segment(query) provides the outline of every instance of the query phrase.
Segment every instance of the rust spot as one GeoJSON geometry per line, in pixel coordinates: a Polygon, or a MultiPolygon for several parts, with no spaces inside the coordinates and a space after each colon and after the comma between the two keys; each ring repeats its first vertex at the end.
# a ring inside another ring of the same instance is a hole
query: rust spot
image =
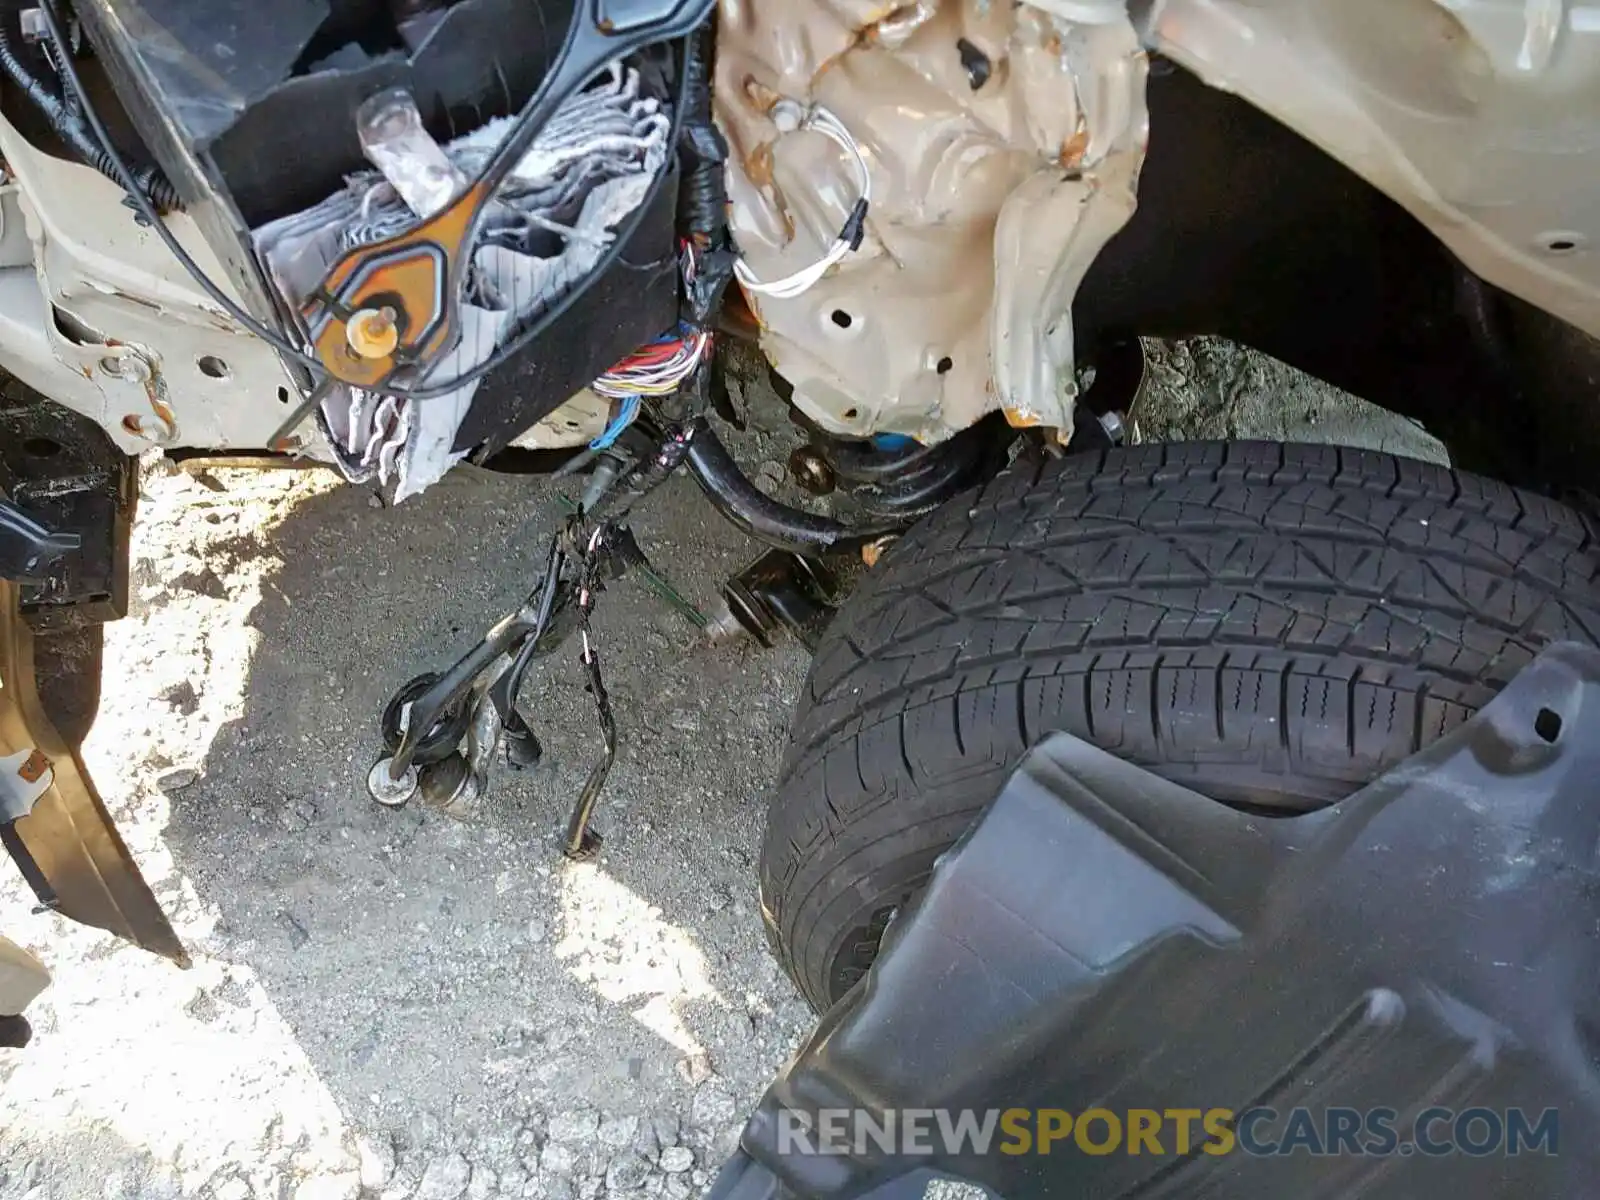
{"type": "Polygon", "coordinates": [[[177,432],[175,412],[165,398],[165,387],[158,364],[152,361],[147,364],[149,369],[145,382],[145,388],[150,407],[165,428],[164,442],[172,440],[177,432]]]}
{"type": "Polygon", "coordinates": [[[759,145],[746,157],[745,164],[746,174],[757,187],[764,189],[773,184],[773,174],[774,160],[772,143],[766,142],[759,145]]]}
{"type": "Polygon", "coordinates": [[[752,75],[747,75],[744,80],[743,89],[748,100],[761,112],[768,114],[781,98],[780,94],[758,80],[752,75]]]}
{"type": "Polygon", "coordinates": [[[51,767],[51,761],[36,747],[18,769],[18,776],[27,783],[37,783],[51,767]]]}
{"type": "Polygon", "coordinates": [[[122,427],[129,433],[135,436],[144,436],[141,418],[136,414],[126,414],[121,422],[122,427]]]}
{"type": "Polygon", "coordinates": [[[1037,417],[1021,409],[1007,406],[1003,411],[1005,418],[1010,426],[1014,428],[1034,428],[1042,426],[1043,422],[1037,417]]]}
{"type": "Polygon", "coordinates": [[[78,368],[81,374],[87,379],[92,380],[93,378],[93,371],[92,367],[85,365],[78,368]]]}
{"type": "Polygon", "coordinates": [[[897,538],[891,536],[886,536],[867,543],[861,547],[861,555],[864,565],[870,568],[875,567],[882,556],[892,545],[897,538]]]}
{"type": "Polygon", "coordinates": [[[1074,135],[1063,143],[1058,158],[1059,163],[1063,168],[1074,169],[1080,166],[1089,145],[1090,137],[1088,130],[1081,125],[1074,135]]]}
{"type": "Polygon", "coordinates": [[[869,42],[876,41],[884,27],[892,27],[906,22],[918,16],[918,5],[914,3],[901,3],[883,6],[873,12],[858,31],[859,42],[869,42]]]}
{"type": "Polygon", "coordinates": [[[744,290],[741,283],[740,293],[744,300],[749,311],[752,320],[758,329],[764,332],[767,328],[759,308],[759,299],[744,290]]]}
{"type": "Polygon", "coordinates": [[[848,44],[836,54],[820,63],[813,74],[812,81],[813,94],[818,83],[839,61],[862,46],[873,41],[876,35],[876,24],[874,23],[854,32],[848,44]]]}

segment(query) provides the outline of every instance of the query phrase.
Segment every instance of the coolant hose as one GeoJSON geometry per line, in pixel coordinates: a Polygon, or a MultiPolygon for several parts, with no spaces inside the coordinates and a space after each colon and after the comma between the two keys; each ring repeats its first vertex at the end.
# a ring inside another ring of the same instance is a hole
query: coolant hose
{"type": "MultiPolygon", "coordinates": [[[[116,167],[104,148],[94,138],[82,116],[35,77],[16,55],[4,22],[0,19],[0,68],[39,111],[70,151],[81,161],[122,186],[116,167]]],[[[135,179],[158,210],[165,212],[182,209],[182,202],[171,182],[156,168],[147,167],[135,172],[135,179]]],[[[65,47],[53,47],[55,53],[68,53],[65,47]]]]}
{"type": "Polygon", "coordinates": [[[744,474],[703,416],[692,423],[687,462],[696,480],[716,508],[742,532],[763,543],[802,554],[817,554],[872,539],[901,527],[893,524],[857,529],[831,518],[808,513],[766,496],[744,474]]]}

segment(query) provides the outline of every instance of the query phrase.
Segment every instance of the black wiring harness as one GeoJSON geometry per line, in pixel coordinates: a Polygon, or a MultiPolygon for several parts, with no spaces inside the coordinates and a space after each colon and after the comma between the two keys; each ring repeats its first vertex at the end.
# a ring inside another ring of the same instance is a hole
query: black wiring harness
{"type": "Polygon", "coordinates": [[[149,166],[123,176],[113,155],[106,150],[107,141],[87,123],[81,89],[67,82],[71,44],[56,38],[53,28],[38,44],[64,86],[59,95],[29,69],[17,54],[4,20],[0,20],[0,68],[43,117],[68,150],[83,162],[131,192],[144,196],[159,212],[179,210],[183,206],[175,187],[159,169],[149,166]]]}

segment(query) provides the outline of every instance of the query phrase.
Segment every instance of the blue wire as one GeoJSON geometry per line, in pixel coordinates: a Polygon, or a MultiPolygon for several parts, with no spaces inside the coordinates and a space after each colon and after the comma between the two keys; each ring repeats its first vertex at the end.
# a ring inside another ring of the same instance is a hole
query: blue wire
{"type": "Polygon", "coordinates": [[[590,443],[590,449],[603,450],[612,446],[620,435],[634,420],[640,411],[641,399],[637,396],[629,396],[623,399],[619,410],[602,433],[590,443]]]}
{"type": "MultiPolygon", "coordinates": [[[[602,433],[588,445],[591,450],[604,450],[613,445],[622,432],[636,419],[641,406],[641,399],[637,396],[628,396],[623,399],[621,408],[602,433]]],[[[675,332],[662,335],[653,341],[651,345],[661,345],[684,340],[694,332],[687,322],[680,321],[675,332]]]]}

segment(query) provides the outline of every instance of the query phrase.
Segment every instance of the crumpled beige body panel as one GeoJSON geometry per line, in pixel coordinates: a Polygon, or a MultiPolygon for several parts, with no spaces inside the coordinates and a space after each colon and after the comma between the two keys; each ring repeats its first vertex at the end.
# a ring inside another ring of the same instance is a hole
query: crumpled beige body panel
{"type": "Polygon", "coordinates": [[[836,146],[814,131],[781,133],[768,114],[779,97],[832,110],[860,145],[872,175],[872,202],[862,247],[799,298],[748,297],[763,327],[762,348],[793,387],[795,405],[825,428],[848,437],[891,431],[935,443],[1001,407],[1015,423],[1070,428],[1074,386],[1070,306],[1079,281],[1099,250],[1130,216],[1146,138],[1145,59],[1121,4],[1057,4],[1057,15],[1033,5],[926,0],[897,8],[847,0],[790,0],[784,5],[722,0],[715,80],[718,118],[731,144],[728,177],[733,232],[748,264],[763,281],[783,277],[823,256],[857,199],[853,164],[836,146]],[[970,71],[958,44],[965,39],[989,68],[970,71]]]}

